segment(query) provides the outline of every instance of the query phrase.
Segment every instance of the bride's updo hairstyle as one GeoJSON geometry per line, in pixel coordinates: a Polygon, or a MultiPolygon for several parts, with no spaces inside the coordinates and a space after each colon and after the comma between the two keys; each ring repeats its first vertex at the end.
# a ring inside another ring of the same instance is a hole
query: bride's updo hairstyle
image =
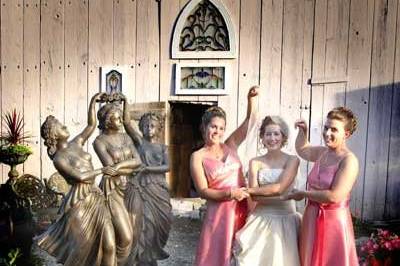
{"type": "Polygon", "coordinates": [[[288,141],[289,133],[289,128],[286,122],[279,116],[266,116],[263,120],[260,129],[260,131],[259,135],[260,139],[262,139],[265,133],[265,130],[268,125],[278,125],[280,128],[281,133],[283,138],[282,141],[282,147],[286,145],[288,141]]]}

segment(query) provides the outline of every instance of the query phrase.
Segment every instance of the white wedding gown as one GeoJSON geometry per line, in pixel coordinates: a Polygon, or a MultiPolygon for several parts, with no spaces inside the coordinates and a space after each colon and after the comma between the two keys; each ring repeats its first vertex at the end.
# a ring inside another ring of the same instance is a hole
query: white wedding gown
{"type": "MultiPolygon", "coordinates": [[[[244,227],[236,233],[234,251],[234,265],[239,265],[254,266],[258,265],[269,266],[295,266],[300,265],[298,249],[299,232],[301,221],[301,217],[300,213],[296,212],[295,202],[292,200],[284,201],[279,199],[279,197],[272,197],[263,199],[263,203],[257,203],[257,206],[249,216],[244,227]]],[[[258,180],[259,186],[277,182],[282,169],[269,169],[265,168],[258,171],[258,180]]],[[[290,191],[293,185],[287,189],[290,191]]]]}

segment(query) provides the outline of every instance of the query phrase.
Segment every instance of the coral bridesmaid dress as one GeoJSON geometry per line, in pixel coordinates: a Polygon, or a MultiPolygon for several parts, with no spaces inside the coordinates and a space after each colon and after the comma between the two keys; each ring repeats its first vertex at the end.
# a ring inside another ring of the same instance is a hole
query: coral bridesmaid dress
{"type": "MultiPolygon", "coordinates": [[[[354,266],[359,265],[356,251],[353,228],[349,206],[350,194],[346,199],[341,202],[331,204],[325,203],[319,203],[309,200],[303,216],[300,243],[300,250],[301,264],[304,266],[354,266]]],[[[338,169],[339,163],[330,166],[320,167],[320,159],[319,157],[308,177],[308,190],[324,190],[330,188],[338,169]]]]}
{"type": "MultiPolygon", "coordinates": [[[[235,200],[217,201],[208,200],[206,214],[204,219],[196,256],[195,265],[212,266],[226,266],[230,265],[232,250],[232,245],[235,233],[245,224],[247,213],[247,200],[239,202],[235,200]]],[[[232,188],[242,187],[245,185],[243,177],[241,164],[237,154],[229,150],[225,161],[221,161],[209,158],[204,158],[203,165],[208,183],[208,187],[217,190],[226,190],[232,188]]]]}

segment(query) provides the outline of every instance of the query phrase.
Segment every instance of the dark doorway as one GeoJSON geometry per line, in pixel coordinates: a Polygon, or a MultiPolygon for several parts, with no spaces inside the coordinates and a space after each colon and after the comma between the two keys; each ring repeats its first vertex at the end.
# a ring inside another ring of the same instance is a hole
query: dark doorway
{"type": "Polygon", "coordinates": [[[178,102],[170,102],[169,142],[170,154],[170,192],[173,197],[197,197],[197,195],[190,174],[189,166],[191,153],[203,146],[203,142],[199,127],[201,121],[201,117],[205,110],[211,106],[217,104],[212,102],[208,103],[178,102]]]}

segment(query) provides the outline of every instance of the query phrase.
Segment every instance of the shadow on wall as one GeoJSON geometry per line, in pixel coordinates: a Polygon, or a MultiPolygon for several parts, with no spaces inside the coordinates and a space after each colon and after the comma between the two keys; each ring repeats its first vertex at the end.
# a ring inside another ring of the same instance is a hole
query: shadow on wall
{"type": "MultiPolygon", "coordinates": [[[[334,101],[337,106],[343,104],[353,110],[358,118],[358,126],[357,130],[348,142],[350,149],[356,153],[360,163],[360,171],[358,179],[352,191],[352,200],[351,204],[353,215],[364,220],[396,220],[400,219],[400,110],[400,83],[392,83],[367,89],[342,90],[335,93],[334,101]]],[[[329,99],[323,99],[323,102],[329,102],[329,99]]],[[[311,112],[315,112],[314,108],[311,112]]]]}

